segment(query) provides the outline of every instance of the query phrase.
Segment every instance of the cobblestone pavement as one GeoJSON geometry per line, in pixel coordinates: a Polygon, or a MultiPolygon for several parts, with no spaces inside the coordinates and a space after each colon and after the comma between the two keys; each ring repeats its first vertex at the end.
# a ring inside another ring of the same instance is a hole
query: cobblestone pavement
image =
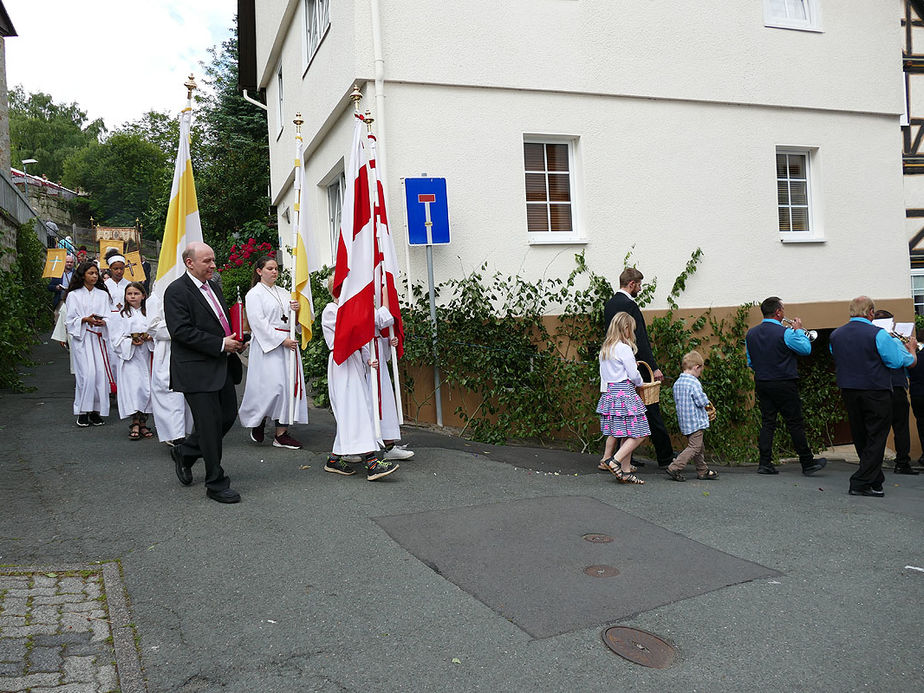
{"type": "Polygon", "coordinates": [[[115,653],[101,566],[95,570],[48,572],[17,572],[16,568],[0,568],[0,691],[7,692],[29,691],[33,693],[93,693],[119,690],[115,653]]]}

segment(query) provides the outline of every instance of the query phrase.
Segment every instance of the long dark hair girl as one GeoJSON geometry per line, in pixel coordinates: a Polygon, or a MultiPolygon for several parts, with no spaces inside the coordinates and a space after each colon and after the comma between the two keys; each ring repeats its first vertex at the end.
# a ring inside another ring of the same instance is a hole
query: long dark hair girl
{"type": "MultiPolygon", "coordinates": [[[[125,292],[127,295],[128,290],[133,288],[139,291],[142,295],[142,299],[140,307],[141,314],[146,316],[146,304],[147,294],[142,283],[140,282],[132,282],[125,288],[125,292]]],[[[122,316],[127,317],[130,315],[132,307],[126,300],[125,304],[120,313],[122,316]]]]}
{"type": "Polygon", "coordinates": [[[79,264],[73,275],[67,290],[67,294],[85,286],[85,276],[88,270],[95,269],[97,273],[97,279],[94,288],[99,289],[109,294],[108,288],[107,288],[97,265],[91,261],[86,261],[79,264]]]}
{"type": "Polygon", "coordinates": [[[268,255],[260,258],[253,266],[252,278],[250,288],[252,288],[262,280],[257,270],[262,270],[265,266],[267,262],[272,261],[277,262],[275,255],[268,255]]]}

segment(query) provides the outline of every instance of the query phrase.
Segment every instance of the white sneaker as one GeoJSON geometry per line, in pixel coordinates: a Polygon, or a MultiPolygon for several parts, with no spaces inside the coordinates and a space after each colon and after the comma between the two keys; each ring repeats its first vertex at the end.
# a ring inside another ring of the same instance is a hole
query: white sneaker
{"type": "Polygon", "coordinates": [[[389,450],[385,451],[384,459],[389,460],[406,460],[411,458],[414,456],[414,452],[406,449],[406,446],[395,445],[389,450]]]}

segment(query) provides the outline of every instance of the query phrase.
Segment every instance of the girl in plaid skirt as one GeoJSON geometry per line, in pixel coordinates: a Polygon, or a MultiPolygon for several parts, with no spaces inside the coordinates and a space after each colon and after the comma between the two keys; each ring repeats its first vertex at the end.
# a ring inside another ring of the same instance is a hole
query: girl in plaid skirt
{"type": "Polygon", "coordinates": [[[636,386],[641,385],[643,381],[636,364],[635,319],[625,311],[614,316],[609,326],[599,354],[601,395],[596,410],[601,420],[601,432],[607,436],[605,445],[604,458],[601,463],[614,474],[620,483],[631,484],[645,484],[633,473],[635,469],[630,464],[633,451],[641,444],[650,433],[645,406],[636,391],[636,386]],[[614,454],[617,439],[624,439],[618,451],[614,454]]]}

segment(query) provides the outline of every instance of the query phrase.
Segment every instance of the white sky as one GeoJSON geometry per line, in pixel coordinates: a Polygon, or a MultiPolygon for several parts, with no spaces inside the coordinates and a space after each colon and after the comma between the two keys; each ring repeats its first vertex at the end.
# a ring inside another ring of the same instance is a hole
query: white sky
{"type": "Polygon", "coordinates": [[[77,102],[91,120],[101,117],[110,131],[150,110],[177,112],[186,105],[186,89],[182,86],[191,71],[201,85],[205,78],[200,62],[209,62],[208,48],[219,44],[229,36],[237,6],[235,0],[5,0],[4,4],[18,35],[5,39],[7,82],[10,88],[21,84],[27,92],[49,92],[56,103],[77,102]]]}

